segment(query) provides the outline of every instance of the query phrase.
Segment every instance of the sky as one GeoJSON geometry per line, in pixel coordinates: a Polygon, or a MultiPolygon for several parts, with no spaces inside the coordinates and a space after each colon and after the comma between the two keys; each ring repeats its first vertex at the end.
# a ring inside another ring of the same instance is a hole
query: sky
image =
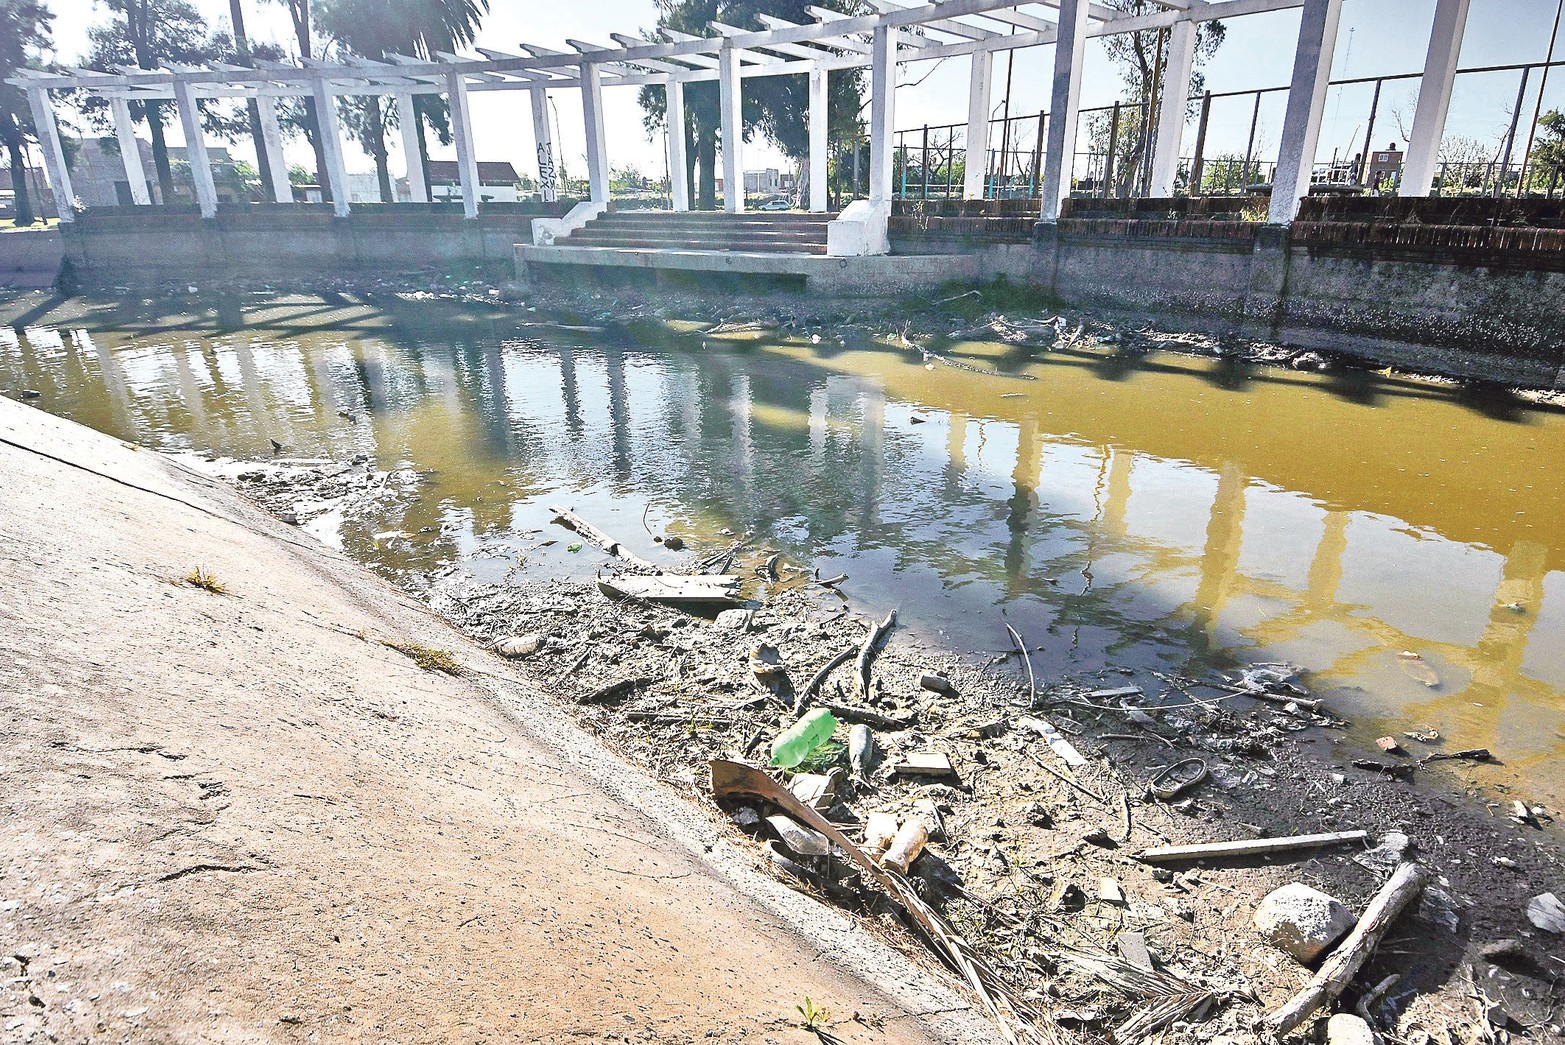
{"type": "MultiPolygon", "coordinates": [[[[652,0],[596,0],[568,5],[554,0],[493,0],[476,44],[511,52],[523,41],[568,51],[567,37],[608,44],[611,31],[634,35],[656,23],[652,0]]],[[[1332,74],[1337,79],[1420,72],[1436,0],[1345,0],[1332,74]]],[[[1204,68],[1207,89],[1219,93],[1288,85],[1300,16],[1296,9],[1228,20],[1226,41],[1204,68]]],[[[1474,68],[1545,60],[1558,0],[1472,0],[1459,67],[1474,68]]],[[[902,65],[896,100],[897,127],[965,123],[969,71],[966,57],[902,65]]],[[[1474,138],[1493,148],[1505,135],[1516,103],[1520,72],[1506,71],[1459,76],[1445,134],[1474,138]]],[[[531,172],[535,154],[527,92],[472,93],[474,134],[479,160],[510,160],[519,171],[531,172]]],[[[611,166],[634,165],[650,176],[664,171],[662,136],[651,139],[643,126],[634,87],[605,88],[605,127],[611,166]]],[[[1009,79],[1011,115],[1036,114],[1047,105],[1053,46],[1017,50],[1011,68],[1003,56],[995,61],[994,116],[1001,115],[1009,79]]],[[[1328,97],[1318,159],[1353,155],[1362,149],[1373,89],[1369,84],[1334,88],[1328,97]]],[[[55,11],[56,59],[69,64],[86,52],[88,27],[109,17],[98,0],[46,0],[55,11]]],[[[1207,156],[1245,152],[1254,96],[1214,100],[1209,121],[1207,156]]],[[[1418,80],[1386,83],[1374,131],[1375,148],[1406,143],[1398,123],[1410,127],[1418,80]]],[[[558,123],[557,150],[572,177],[585,172],[585,145],[576,90],[550,92],[558,123]]],[[[1118,97],[1121,83],[1100,42],[1092,41],[1084,73],[1082,107],[1109,105],[1118,97]]],[[[284,9],[276,0],[244,0],[249,37],[288,45],[293,35],[284,9]]],[[[1257,155],[1274,154],[1281,127],[1285,92],[1262,96],[1257,155]]],[[[782,154],[763,140],[745,144],[744,168],[786,167],[782,154]]],[[[191,0],[214,26],[229,27],[228,0],[191,0]]],[[[1545,107],[1565,107],[1565,69],[1557,69],[1546,86],[1545,107]]],[[[372,172],[373,163],[349,141],[345,149],[349,172],[372,172]]],[[[1524,129],[1536,103],[1540,77],[1533,73],[1521,108],[1524,129]]],[[[308,162],[310,150],[301,138],[285,146],[289,162],[308,162]]],[[[254,149],[244,139],[229,146],[235,157],[253,158],[254,149]]],[[[393,172],[405,169],[393,134],[393,172]]],[[[1565,60],[1565,29],[1562,25],[1555,58],[1565,60]]],[[[1194,128],[1187,130],[1183,153],[1193,149],[1194,128]]],[[[436,145],[432,158],[451,158],[436,145]]],[[[181,140],[176,120],[170,140],[181,140]]]]}

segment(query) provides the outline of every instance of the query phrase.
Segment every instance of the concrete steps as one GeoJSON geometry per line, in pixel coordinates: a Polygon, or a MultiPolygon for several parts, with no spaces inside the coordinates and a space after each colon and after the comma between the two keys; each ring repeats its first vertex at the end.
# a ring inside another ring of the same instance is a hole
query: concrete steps
{"type": "Polygon", "coordinates": [[[609,212],[556,243],[560,246],[618,248],[644,250],[679,250],[753,252],[811,255],[825,255],[827,242],[827,225],[834,215],[792,212],[764,212],[729,214],[722,212],[609,212]]]}

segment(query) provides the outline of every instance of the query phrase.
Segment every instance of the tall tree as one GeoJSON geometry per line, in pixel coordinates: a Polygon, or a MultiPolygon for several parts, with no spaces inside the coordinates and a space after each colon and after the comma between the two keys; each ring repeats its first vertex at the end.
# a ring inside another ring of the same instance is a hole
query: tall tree
{"type": "Polygon", "coordinates": [[[51,12],[38,0],[0,0],[0,144],[4,145],[8,156],[15,196],[15,225],[23,227],[33,225],[36,220],[28,187],[25,148],[28,138],[35,135],[29,103],[22,89],[2,82],[18,70],[36,66],[41,52],[50,46],[51,12]]]}
{"type": "MultiPolygon", "coordinates": [[[[798,165],[808,153],[808,76],[801,75],[748,78],[744,82],[742,114],[746,140],[760,132],[798,165]]],[[[820,6],[850,14],[862,13],[865,5],[856,0],[756,0],[654,0],[659,13],[657,28],[707,36],[712,20],[748,29],[761,30],[760,13],[806,24],[814,20],[807,7],[820,6]]],[[[697,206],[701,209],[716,208],[716,159],[721,131],[719,87],[715,82],[703,81],[685,84],[685,127],[689,183],[697,185],[697,206]]],[[[828,125],[831,138],[856,140],[862,135],[863,79],[860,71],[834,71],[829,75],[828,125]]],[[[638,95],[647,129],[651,133],[665,126],[666,96],[661,86],[644,86],[638,95]]],[[[743,185],[724,189],[743,192],[743,185]]],[[[645,34],[653,39],[655,30],[645,34]]]]}
{"type": "MultiPolygon", "coordinates": [[[[1219,20],[1198,23],[1192,84],[1168,84],[1163,73],[1167,66],[1169,37],[1167,30],[1146,30],[1103,37],[1104,51],[1118,71],[1127,92],[1115,141],[1115,190],[1120,196],[1129,193],[1144,170],[1156,132],[1157,108],[1166,103],[1188,108],[1190,95],[1203,93],[1205,80],[1201,67],[1217,52],[1226,37],[1226,27],[1219,20]],[[1161,98],[1163,92],[1178,92],[1177,98],[1161,98]]],[[[1152,0],[1100,0],[1106,7],[1129,14],[1152,14],[1164,8],[1152,0]]],[[[1095,150],[1105,150],[1110,136],[1107,116],[1090,125],[1095,150]]]]}
{"type": "MultiPolygon", "coordinates": [[[[270,159],[262,143],[262,134],[259,105],[259,100],[252,98],[247,103],[250,136],[255,145],[262,186],[270,185],[270,159]]],[[[234,47],[238,64],[249,66],[252,62],[252,55],[245,26],[243,9],[241,0],[229,0],[230,14],[234,47]]]]}
{"type": "MultiPolygon", "coordinates": [[[[430,59],[439,51],[452,51],[471,43],[489,6],[488,0],[318,0],[318,24],[336,50],[376,60],[395,53],[430,59]]],[[[392,202],[386,133],[402,119],[418,119],[418,113],[402,114],[382,104],[380,96],[366,95],[346,99],[340,104],[345,123],[375,164],[382,202],[392,202]]],[[[444,110],[439,110],[439,118],[444,124],[444,110]]],[[[418,128],[423,142],[422,122],[418,128]]]]}
{"type": "MultiPolygon", "coordinates": [[[[210,33],[205,20],[188,0],[101,0],[110,12],[110,21],[89,28],[89,52],[82,64],[89,68],[113,72],[119,65],[133,65],[150,71],[171,63],[200,65],[232,58],[232,43],[226,35],[210,33]]],[[[172,200],[174,192],[173,177],[164,133],[165,101],[146,100],[130,104],[134,117],[147,121],[161,197],[165,203],[172,200]]]]}
{"type": "MultiPolygon", "coordinates": [[[[320,131],[319,117],[313,96],[305,96],[302,100],[300,124],[315,154],[316,177],[324,201],[330,201],[331,197],[324,145],[320,131]]],[[[315,57],[314,38],[310,0],[276,0],[287,9],[294,31],[298,56],[306,61],[315,57]]]]}

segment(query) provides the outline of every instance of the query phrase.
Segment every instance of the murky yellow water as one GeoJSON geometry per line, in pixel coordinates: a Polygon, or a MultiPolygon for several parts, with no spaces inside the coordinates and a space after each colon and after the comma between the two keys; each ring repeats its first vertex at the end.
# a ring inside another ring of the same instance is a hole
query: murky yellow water
{"type": "MultiPolygon", "coordinates": [[[[1406,378],[1353,372],[1310,374],[1160,353],[1141,357],[1096,347],[1027,359],[1000,346],[966,346],[962,357],[1000,374],[976,374],[866,340],[795,342],[671,334],[582,336],[520,318],[399,305],[395,317],[356,300],[332,299],[103,304],[66,323],[57,310],[12,308],[16,330],[0,329],[0,387],[40,389],[40,405],[126,439],[248,458],[271,458],[271,438],[301,456],[369,454],[383,467],[409,465],[432,472],[412,505],[348,523],[337,536],[354,555],[397,576],[448,571],[498,577],[550,522],[546,505],[563,501],[650,557],[658,554],[640,519],[717,544],[720,530],[751,531],[798,562],[851,576],[847,589],[867,610],[899,605],[904,619],[963,648],[1004,648],[1003,619],[1046,647],[1041,666],[1051,674],[1113,666],[1190,672],[1257,659],[1294,661],[1365,736],[1434,727],[1455,747],[1489,746],[1506,766],[1472,773],[1558,805],[1565,776],[1565,412],[1406,378]]],[[[560,543],[526,552],[529,571],[583,573],[593,566],[560,543]]]]}

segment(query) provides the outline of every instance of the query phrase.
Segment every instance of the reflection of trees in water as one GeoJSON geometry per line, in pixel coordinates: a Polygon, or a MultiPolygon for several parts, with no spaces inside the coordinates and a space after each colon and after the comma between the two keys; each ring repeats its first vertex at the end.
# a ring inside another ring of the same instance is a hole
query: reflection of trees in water
{"type": "MultiPolygon", "coordinates": [[[[913,616],[945,612],[990,617],[1003,605],[1033,637],[1046,626],[1106,658],[1135,658],[1150,639],[1194,663],[1230,655],[1224,610],[1241,597],[1276,607],[1237,635],[1240,646],[1279,648],[1328,623],[1349,636],[1316,671],[1344,679],[1372,672],[1389,651],[1419,648],[1453,675],[1427,700],[1404,704],[1406,716],[1459,716],[1479,733],[1523,730],[1547,745],[1553,689],[1524,675],[1523,664],[1543,600],[1551,546],[1524,540],[1511,549],[1484,633],[1472,646],[1411,636],[1339,597],[1349,536],[1351,509],[1328,510],[1302,588],[1239,570],[1251,475],[1236,463],[1221,466],[1200,547],[1185,547],[1126,527],[1137,452],[1104,446],[1094,491],[1069,491],[1093,508],[1082,518],[1040,504],[1054,448],[1081,444],[1051,436],[1031,405],[1000,421],[920,407],[928,425],[909,426],[877,378],[840,374],[763,352],[662,350],[618,344],[545,346],[500,325],[332,327],[328,310],[216,337],[141,316],[141,340],[128,344],[82,331],[65,344],[42,334],[0,349],[0,366],[69,405],[75,418],[127,438],[175,430],[203,449],[265,458],[267,432],[288,432],[298,453],[374,453],[383,467],[402,463],[429,474],[415,494],[345,522],[342,538],[354,555],[394,575],[425,574],[477,543],[512,536],[517,510],[563,488],[607,490],[639,509],[643,500],[687,532],[748,531],[806,562],[823,553],[863,557],[864,580],[919,598],[913,616]],[[281,369],[292,352],[304,403],[288,401],[281,369]],[[1017,444],[1000,465],[972,470],[1013,434],[1017,444]],[[382,530],[405,530],[410,540],[374,543],[382,530]],[[1183,601],[1167,592],[1187,580],[1194,593],[1183,601]],[[356,425],[336,415],[340,408],[359,415],[356,425]],[[163,395],[145,393],[149,373],[163,395]]],[[[1360,377],[1336,380],[1336,395],[1371,400],[1379,387],[1360,377]]]]}

